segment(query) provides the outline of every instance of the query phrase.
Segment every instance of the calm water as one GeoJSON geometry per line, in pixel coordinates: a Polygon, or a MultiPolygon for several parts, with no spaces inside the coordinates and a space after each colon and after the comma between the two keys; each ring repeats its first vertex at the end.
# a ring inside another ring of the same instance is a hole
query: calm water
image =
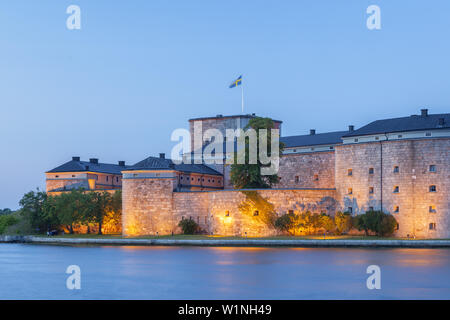
{"type": "Polygon", "coordinates": [[[13,244],[0,244],[0,299],[404,299],[450,299],[450,249],[377,249],[231,248],[167,247],[80,247],[13,244]],[[66,285],[67,275],[65,271],[68,265],[79,265],[82,273],[82,290],[67,290],[66,285]],[[373,264],[381,266],[381,290],[368,290],[366,286],[366,267],[373,264]]]}

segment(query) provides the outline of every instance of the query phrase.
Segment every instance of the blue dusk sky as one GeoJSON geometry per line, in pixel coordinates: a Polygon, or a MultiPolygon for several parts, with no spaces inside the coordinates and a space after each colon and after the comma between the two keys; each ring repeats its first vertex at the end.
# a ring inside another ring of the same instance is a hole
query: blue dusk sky
{"type": "Polygon", "coordinates": [[[18,202],[24,193],[37,187],[45,188],[45,172],[69,160],[76,155],[82,158],[97,157],[102,162],[126,161],[131,164],[163,151],[169,154],[174,143],[169,140],[175,128],[188,128],[189,117],[240,114],[240,89],[229,89],[228,84],[242,73],[245,92],[246,112],[283,120],[283,135],[305,134],[313,127],[319,132],[345,130],[349,124],[359,127],[373,120],[415,114],[425,105],[433,113],[450,113],[450,0],[425,1],[359,0],[272,1],[154,0],[149,1],[55,0],[5,0],[0,2],[0,143],[1,157],[0,207],[18,208],[18,202]],[[366,27],[367,7],[373,3],[381,8],[381,30],[370,30],[366,27]],[[81,30],[68,30],[66,9],[71,3],[81,7],[81,30]]]}

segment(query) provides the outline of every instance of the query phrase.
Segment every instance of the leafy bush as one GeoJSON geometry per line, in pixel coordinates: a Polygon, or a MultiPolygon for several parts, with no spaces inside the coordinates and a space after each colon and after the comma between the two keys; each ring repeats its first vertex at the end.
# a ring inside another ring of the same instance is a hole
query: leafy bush
{"type": "Polygon", "coordinates": [[[377,236],[387,236],[391,235],[394,231],[396,227],[397,223],[396,219],[391,215],[385,213],[381,211],[369,211],[364,214],[357,215],[354,219],[354,225],[360,230],[364,230],[367,236],[370,231],[374,232],[377,236]]]}
{"type": "Polygon", "coordinates": [[[6,215],[6,214],[4,215],[0,215],[0,234],[2,234],[6,231],[7,227],[11,226],[17,223],[18,221],[18,219],[12,215],[10,214],[6,215]]]}
{"type": "Polygon", "coordinates": [[[347,213],[337,212],[335,215],[334,220],[336,228],[336,234],[340,235],[340,234],[348,232],[352,227],[352,218],[351,214],[347,213]]]}
{"type": "Polygon", "coordinates": [[[183,234],[190,235],[197,233],[199,230],[199,226],[194,220],[190,219],[183,219],[179,222],[178,226],[182,229],[183,233],[183,234]]]}
{"type": "Polygon", "coordinates": [[[275,228],[283,232],[290,233],[288,234],[295,235],[297,224],[297,217],[298,216],[293,213],[287,213],[289,214],[284,214],[280,216],[275,220],[275,225],[274,223],[275,228]]]}

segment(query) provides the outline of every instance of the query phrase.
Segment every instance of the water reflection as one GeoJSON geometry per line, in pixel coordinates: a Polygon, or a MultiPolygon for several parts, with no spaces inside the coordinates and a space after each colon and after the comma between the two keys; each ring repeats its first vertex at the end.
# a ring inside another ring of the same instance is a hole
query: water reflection
{"type": "Polygon", "coordinates": [[[450,249],[382,249],[342,248],[247,248],[225,247],[160,247],[126,246],[83,247],[6,244],[0,244],[0,299],[347,299],[450,299],[450,249]],[[78,292],[68,291],[65,287],[65,268],[71,264],[78,264],[82,270],[82,290],[78,292]],[[367,278],[366,269],[369,264],[378,264],[382,270],[382,290],[367,290],[365,283],[367,278]]]}

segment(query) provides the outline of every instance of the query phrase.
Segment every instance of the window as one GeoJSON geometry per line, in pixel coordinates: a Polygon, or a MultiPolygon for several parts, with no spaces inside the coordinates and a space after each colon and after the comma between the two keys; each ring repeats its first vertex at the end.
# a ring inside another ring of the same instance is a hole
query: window
{"type": "Polygon", "coordinates": [[[397,230],[399,230],[399,224],[397,222],[396,229],[397,230]]]}
{"type": "Polygon", "coordinates": [[[213,178],[212,182],[214,183],[215,181],[213,178]]]}
{"type": "Polygon", "coordinates": [[[329,149],[332,150],[335,148],[332,146],[330,146],[329,149]]]}
{"type": "Polygon", "coordinates": [[[430,205],[429,208],[429,213],[436,213],[436,207],[434,205],[430,205]]]}
{"type": "Polygon", "coordinates": [[[358,141],[357,137],[355,140],[354,138],[354,142],[358,142],[358,141]]]}
{"type": "Polygon", "coordinates": [[[393,209],[394,213],[399,213],[399,206],[394,206],[394,211],[393,209]]]}
{"type": "Polygon", "coordinates": [[[109,177],[107,175],[106,177],[106,181],[108,182],[109,181],[109,177]]]}
{"type": "Polygon", "coordinates": [[[257,210],[255,211],[254,211],[253,215],[256,216],[260,215],[259,214],[259,211],[257,210]]]}
{"type": "Polygon", "coordinates": [[[59,178],[59,175],[56,175],[55,178],[59,178]]]}
{"type": "Polygon", "coordinates": [[[200,182],[200,178],[199,177],[197,181],[200,182]]]}
{"type": "Polygon", "coordinates": [[[318,174],[315,174],[314,177],[314,181],[318,181],[319,179],[319,178],[318,174]]]}
{"type": "Polygon", "coordinates": [[[348,193],[349,195],[353,194],[352,188],[348,188],[348,193]]]}
{"type": "Polygon", "coordinates": [[[375,140],[379,140],[379,137],[377,136],[376,135],[375,140]]]}
{"type": "Polygon", "coordinates": [[[402,138],[403,136],[402,135],[398,135],[398,138],[402,138]]]}
{"type": "Polygon", "coordinates": [[[192,176],[191,181],[194,181],[194,178],[192,176]]]}
{"type": "Polygon", "coordinates": [[[399,166],[394,166],[393,173],[399,173],[399,166]]]}
{"type": "Polygon", "coordinates": [[[183,180],[183,176],[182,177],[181,175],[180,180],[183,180]]]}
{"type": "Polygon", "coordinates": [[[209,178],[208,181],[209,182],[211,182],[209,178]]]}
{"type": "Polygon", "coordinates": [[[292,210],[288,210],[288,214],[294,214],[294,211],[292,210]]]}
{"type": "Polygon", "coordinates": [[[429,223],[429,230],[436,230],[436,223],[429,223]]]}
{"type": "Polygon", "coordinates": [[[348,207],[348,211],[347,209],[348,213],[353,213],[353,208],[352,207],[348,207]]]}
{"type": "Polygon", "coordinates": [[[204,180],[206,179],[202,178],[202,182],[206,181],[204,180]]]}
{"type": "Polygon", "coordinates": [[[182,216],[182,220],[184,220],[184,216],[182,216]]]}
{"type": "Polygon", "coordinates": [[[399,186],[395,186],[393,192],[394,193],[399,193],[399,186]]]}
{"type": "Polygon", "coordinates": [[[119,182],[119,177],[116,177],[116,182],[119,182]]]}
{"type": "Polygon", "coordinates": [[[293,149],[293,152],[297,152],[297,150],[295,149],[293,149]]]}
{"type": "Polygon", "coordinates": [[[374,211],[374,207],[372,206],[370,206],[369,209],[369,211],[374,211]]]}
{"type": "Polygon", "coordinates": [[[348,169],[348,176],[352,176],[352,172],[353,174],[352,170],[353,169],[348,169]]]}
{"type": "Polygon", "coordinates": [[[431,185],[430,187],[429,185],[429,192],[436,192],[437,190],[435,185],[431,185]]]}
{"type": "Polygon", "coordinates": [[[75,177],[75,175],[72,175],[72,177],[75,177]]]}
{"type": "Polygon", "coordinates": [[[295,176],[295,183],[299,183],[299,176],[295,176]]]}
{"type": "Polygon", "coordinates": [[[229,210],[225,211],[225,216],[228,217],[230,216],[230,212],[228,211],[229,210]]]}
{"type": "Polygon", "coordinates": [[[369,168],[369,174],[374,174],[374,168],[369,168]]]}
{"type": "Polygon", "coordinates": [[[430,165],[429,168],[429,172],[436,172],[436,166],[434,165],[430,165]]]}
{"type": "Polygon", "coordinates": [[[133,174],[133,177],[137,177],[139,175],[137,174],[133,174]]]}
{"type": "Polygon", "coordinates": [[[218,183],[221,183],[221,180],[219,178],[218,183]]]}
{"type": "Polygon", "coordinates": [[[373,194],[374,192],[374,187],[369,187],[369,194],[373,194]]]}
{"type": "Polygon", "coordinates": [[[431,132],[427,132],[425,135],[425,136],[430,137],[432,135],[431,132]]]}

